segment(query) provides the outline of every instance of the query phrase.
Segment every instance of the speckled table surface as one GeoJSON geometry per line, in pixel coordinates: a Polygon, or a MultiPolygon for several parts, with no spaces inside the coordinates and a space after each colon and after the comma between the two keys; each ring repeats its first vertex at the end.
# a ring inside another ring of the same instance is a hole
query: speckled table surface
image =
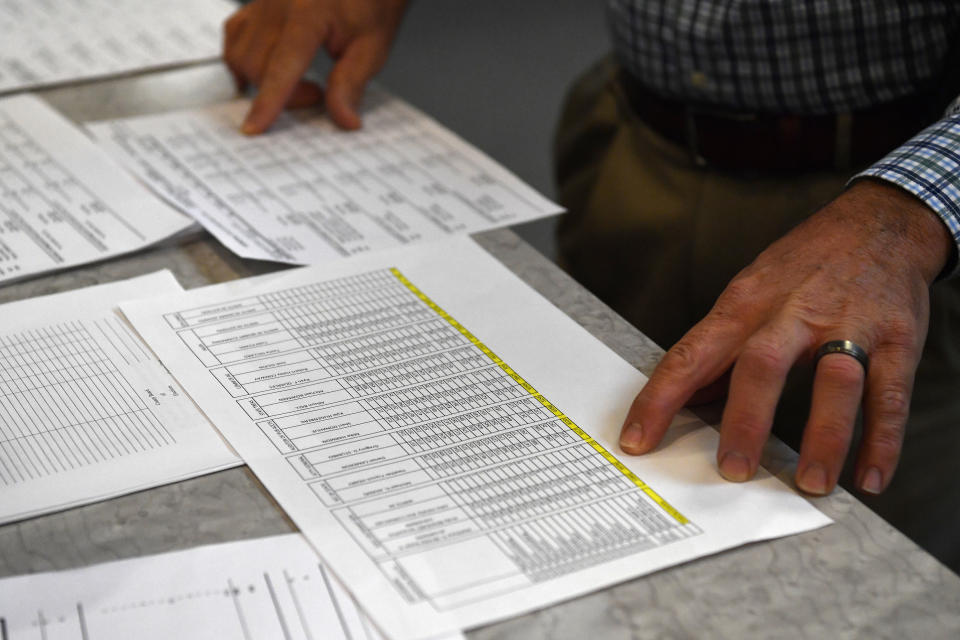
{"type": "MultiPolygon", "coordinates": [[[[837,522],[814,532],[751,545],[654,574],[524,616],[469,632],[469,638],[491,640],[495,638],[620,640],[630,638],[770,637],[811,638],[960,638],[960,579],[841,489],[813,503],[837,522]]],[[[0,575],[70,568],[97,562],[185,548],[196,545],[289,532],[294,526],[246,468],[239,468],[79,508],[0,527],[0,575]]],[[[229,79],[218,64],[53,89],[42,94],[56,109],[78,122],[198,105],[228,98],[233,94],[229,79]]],[[[206,235],[193,240],[0,288],[0,303],[133,276],[169,267],[186,288],[274,270],[276,265],[239,259],[206,235]]],[[[648,374],[661,353],[657,347],[509,230],[479,234],[477,241],[533,287],[632,364],[648,374]]],[[[774,441],[768,446],[766,466],[787,480],[796,454],[774,441]]]]}

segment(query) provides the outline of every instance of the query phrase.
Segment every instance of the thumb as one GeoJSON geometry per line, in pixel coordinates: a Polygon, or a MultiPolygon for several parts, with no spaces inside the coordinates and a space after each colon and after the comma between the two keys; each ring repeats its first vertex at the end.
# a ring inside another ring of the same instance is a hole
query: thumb
{"type": "Polygon", "coordinates": [[[386,60],[390,43],[389,36],[377,34],[359,38],[350,43],[329,74],[326,89],[326,104],[328,112],[336,124],[345,129],[357,129],[362,125],[357,109],[364,91],[371,78],[381,69],[386,60]]]}

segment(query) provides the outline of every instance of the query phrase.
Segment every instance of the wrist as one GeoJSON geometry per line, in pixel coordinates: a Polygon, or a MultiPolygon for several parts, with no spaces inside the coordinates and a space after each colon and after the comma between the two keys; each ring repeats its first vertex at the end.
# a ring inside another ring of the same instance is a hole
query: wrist
{"type": "Polygon", "coordinates": [[[910,192],[886,182],[864,177],[852,184],[842,197],[852,200],[858,209],[862,209],[872,217],[876,226],[875,235],[880,241],[879,251],[886,251],[893,255],[903,255],[928,285],[932,284],[951,261],[955,259],[956,244],[947,226],[934,210],[910,192]]]}

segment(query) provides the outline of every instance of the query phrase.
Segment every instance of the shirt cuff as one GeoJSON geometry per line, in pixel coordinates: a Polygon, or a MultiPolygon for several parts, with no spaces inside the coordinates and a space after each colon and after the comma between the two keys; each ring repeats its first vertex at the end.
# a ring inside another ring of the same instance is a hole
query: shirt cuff
{"type": "MultiPolygon", "coordinates": [[[[943,220],[955,241],[955,245],[960,251],[960,113],[945,118],[928,127],[875,164],[852,178],[850,182],[865,177],[883,180],[896,185],[913,194],[926,204],[943,220]]],[[[940,277],[953,277],[960,274],[956,250],[940,277]]]]}

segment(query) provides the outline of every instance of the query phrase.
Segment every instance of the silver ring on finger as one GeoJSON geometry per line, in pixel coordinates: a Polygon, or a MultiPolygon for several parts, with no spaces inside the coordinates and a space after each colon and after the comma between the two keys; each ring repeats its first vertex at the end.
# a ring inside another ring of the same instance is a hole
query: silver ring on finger
{"type": "Polygon", "coordinates": [[[864,369],[864,373],[868,372],[869,361],[869,357],[866,352],[861,346],[850,340],[834,340],[822,344],[817,350],[814,356],[814,368],[818,364],[819,360],[826,355],[833,354],[843,354],[852,357],[858,361],[864,369]]]}

